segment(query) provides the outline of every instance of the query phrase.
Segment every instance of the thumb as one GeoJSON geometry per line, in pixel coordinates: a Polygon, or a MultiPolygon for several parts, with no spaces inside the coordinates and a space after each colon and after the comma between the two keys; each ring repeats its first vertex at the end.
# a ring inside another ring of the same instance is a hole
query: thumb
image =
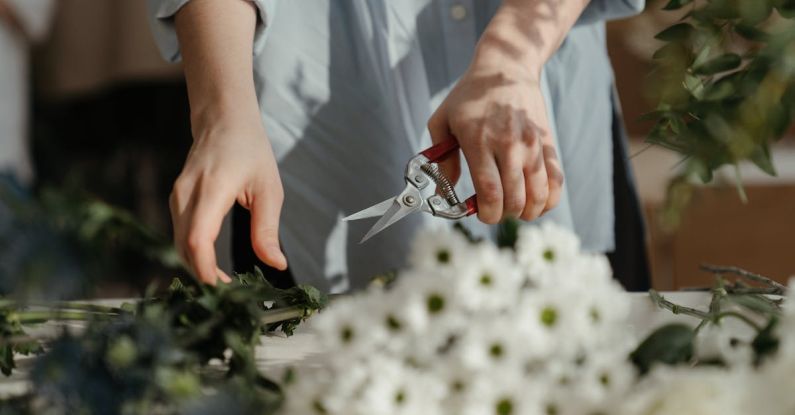
{"type": "MultiPolygon", "coordinates": [[[[451,138],[455,138],[450,131],[448,122],[446,117],[442,116],[440,110],[430,118],[428,124],[428,128],[431,138],[432,143],[435,145],[443,142],[451,138]]],[[[460,151],[455,151],[443,160],[437,163],[441,172],[455,185],[460,177],[461,168],[460,167],[460,151]]]]}
{"type": "Polygon", "coordinates": [[[250,207],[251,215],[251,235],[253,248],[257,256],[266,264],[280,270],[285,270],[287,267],[287,260],[281,249],[278,235],[280,215],[282,205],[283,197],[264,196],[269,192],[260,192],[258,197],[256,197],[250,207]]]}

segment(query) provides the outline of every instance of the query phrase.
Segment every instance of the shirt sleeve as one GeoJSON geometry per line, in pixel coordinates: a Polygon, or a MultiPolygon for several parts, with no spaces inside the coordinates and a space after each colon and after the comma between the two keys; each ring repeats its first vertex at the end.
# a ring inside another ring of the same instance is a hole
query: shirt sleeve
{"type": "Polygon", "coordinates": [[[6,0],[13,11],[14,15],[21,25],[25,35],[30,40],[35,42],[43,39],[49,31],[55,4],[53,0],[6,0]]]}
{"type": "MultiPolygon", "coordinates": [[[[163,57],[168,61],[175,62],[181,59],[180,49],[174,23],[174,15],[191,0],[148,0],[150,23],[155,40],[163,57]]],[[[258,10],[258,20],[255,32],[254,47],[253,53],[257,54],[263,47],[266,39],[267,29],[276,9],[278,0],[239,0],[252,2],[258,10]]]]}
{"type": "Polygon", "coordinates": [[[591,0],[586,8],[581,15],[577,23],[578,25],[583,24],[588,24],[600,21],[604,21],[622,18],[637,14],[643,11],[645,4],[645,0],[591,0]]]}

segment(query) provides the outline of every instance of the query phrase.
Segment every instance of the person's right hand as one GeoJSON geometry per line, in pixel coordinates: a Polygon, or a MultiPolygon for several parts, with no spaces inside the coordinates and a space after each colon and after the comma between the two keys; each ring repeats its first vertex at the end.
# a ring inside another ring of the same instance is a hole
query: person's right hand
{"type": "Polygon", "coordinates": [[[281,270],[287,267],[286,259],[281,250],[278,237],[279,220],[283,198],[283,189],[275,159],[260,118],[248,120],[237,119],[208,123],[209,127],[198,129],[194,123],[194,141],[181,174],[176,181],[170,199],[170,205],[173,223],[175,243],[179,253],[200,281],[214,285],[218,278],[227,283],[232,279],[217,266],[214,243],[218,236],[224,217],[236,202],[251,211],[251,233],[252,245],[256,254],[264,263],[281,270]]]}

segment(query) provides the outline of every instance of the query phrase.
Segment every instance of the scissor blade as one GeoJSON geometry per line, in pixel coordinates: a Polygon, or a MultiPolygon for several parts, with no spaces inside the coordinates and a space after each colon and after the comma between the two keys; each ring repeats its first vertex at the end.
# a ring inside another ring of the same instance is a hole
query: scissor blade
{"type": "Polygon", "coordinates": [[[373,236],[417,209],[418,208],[413,208],[407,207],[401,204],[396,200],[394,200],[393,204],[381,218],[377,221],[360,242],[360,244],[365,242],[373,236]]]}
{"type": "Polygon", "coordinates": [[[388,199],[375,205],[370,207],[348,216],[342,219],[344,221],[349,221],[381,216],[385,214],[395,201],[394,196],[388,199]]]}

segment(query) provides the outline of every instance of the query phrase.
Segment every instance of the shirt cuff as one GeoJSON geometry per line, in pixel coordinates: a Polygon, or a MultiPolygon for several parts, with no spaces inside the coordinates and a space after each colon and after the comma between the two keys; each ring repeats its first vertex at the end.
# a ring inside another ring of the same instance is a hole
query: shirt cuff
{"type": "Polygon", "coordinates": [[[626,17],[638,14],[644,10],[645,4],[645,0],[591,0],[582,13],[576,24],[578,25],[589,24],[600,21],[612,20],[626,17]]]}
{"type": "MultiPolygon", "coordinates": [[[[155,40],[163,57],[168,61],[175,62],[181,59],[180,48],[174,24],[174,15],[191,0],[148,0],[149,7],[150,23],[155,40]]],[[[258,10],[258,19],[255,34],[253,53],[258,54],[264,46],[270,22],[275,11],[278,0],[240,0],[252,2],[258,10]]]]}

